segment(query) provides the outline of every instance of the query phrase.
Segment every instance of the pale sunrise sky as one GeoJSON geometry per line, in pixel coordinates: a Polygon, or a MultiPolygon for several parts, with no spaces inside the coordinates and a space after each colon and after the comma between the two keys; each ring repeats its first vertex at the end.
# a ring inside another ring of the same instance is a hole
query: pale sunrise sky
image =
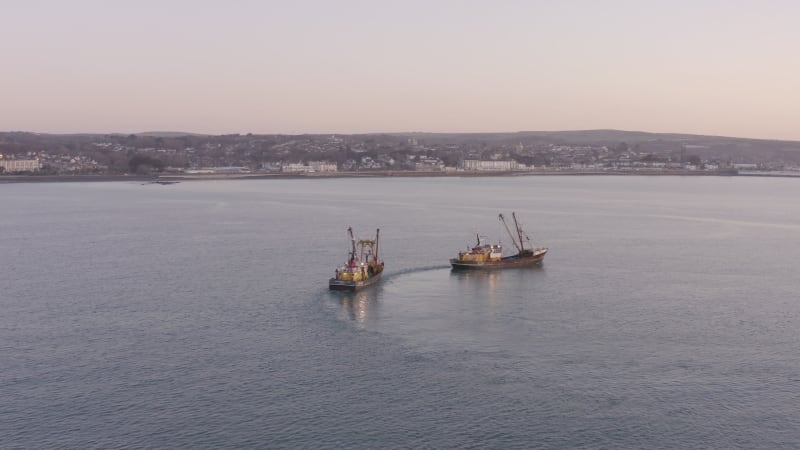
{"type": "Polygon", "coordinates": [[[786,0],[644,0],[458,1],[454,0],[352,1],[220,1],[0,0],[0,131],[124,133],[151,131],[180,131],[204,133],[260,133],[473,132],[544,130],[616,129],[800,140],[800,1],[786,0]]]}

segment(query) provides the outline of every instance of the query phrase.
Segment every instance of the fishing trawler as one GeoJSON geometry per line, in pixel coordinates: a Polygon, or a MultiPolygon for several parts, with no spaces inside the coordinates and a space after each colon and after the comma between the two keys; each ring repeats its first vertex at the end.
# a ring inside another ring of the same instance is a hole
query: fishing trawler
{"type": "Polygon", "coordinates": [[[335,276],[329,280],[329,289],[337,290],[355,291],[374,284],[380,280],[384,265],[378,254],[379,244],[379,229],[376,230],[375,240],[364,239],[356,241],[351,226],[347,230],[351,243],[351,249],[347,261],[335,270],[335,276]]]}
{"type": "Polygon", "coordinates": [[[503,214],[499,214],[499,219],[503,224],[517,251],[515,255],[502,256],[502,244],[488,244],[485,238],[479,235],[477,237],[477,244],[473,247],[466,251],[458,253],[458,257],[449,259],[453,270],[470,269],[491,269],[526,266],[541,263],[548,250],[547,246],[534,248],[530,243],[530,238],[525,234],[516,218],[515,213],[511,212],[516,230],[516,238],[507,224],[503,214]],[[524,245],[527,240],[528,246],[524,245]]]}

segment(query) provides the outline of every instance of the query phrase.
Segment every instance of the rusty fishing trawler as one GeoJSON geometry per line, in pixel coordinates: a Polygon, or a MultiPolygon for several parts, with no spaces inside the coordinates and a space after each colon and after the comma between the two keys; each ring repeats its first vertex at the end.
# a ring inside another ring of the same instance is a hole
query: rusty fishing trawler
{"type": "Polygon", "coordinates": [[[502,244],[489,244],[479,234],[477,245],[467,251],[459,252],[458,257],[449,259],[453,270],[470,269],[493,269],[526,266],[541,263],[548,250],[548,247],[531,247],[530,238],[525,234],[516,218],[515,213],[511,212],[516,231],[516,237],[511,231],[503,215],[499,213],[499,219],[503,224],[517,251],[516,255],[502,256],[502,244]],[[527,240],[528,247],[524,246],[527,240]]]}
{"type": "Polygon", "coordinates": [[[329,280],[329,289],[334,290],[355,291],[376,283],[380,280],[384,265],[378,254],[379,244],[379,229],[376,229],[375,240],[363,239],[356,241],[351,226],[347,230],[351,243],[351,249],[347,261],[335,270],[335,276],[329,280]]]}

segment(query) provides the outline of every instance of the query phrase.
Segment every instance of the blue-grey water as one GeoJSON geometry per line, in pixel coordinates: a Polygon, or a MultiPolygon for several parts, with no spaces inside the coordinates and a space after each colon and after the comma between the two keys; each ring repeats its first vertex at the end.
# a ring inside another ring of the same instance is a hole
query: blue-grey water
{"type": "Polygon", "coordinates": [[[800,209],[798,180],[733,177],[537,177],[501,178],[409,178],[182,182],[168,187],[131,182],[0,184],[0,448],[218,447],[329,448],[798,448],[800,441],[800,209]],[[536,244],[551,247],[542,267],[483,273],[451,273],[446,260],[473,242],[476,231],[511,246],[496,215],[515,211],[536,244]],[[356,294],[328,292],[327,280],[346,256],[348,225],[364,238],[380,226],[386,270],[382,284],[356,294]]]}

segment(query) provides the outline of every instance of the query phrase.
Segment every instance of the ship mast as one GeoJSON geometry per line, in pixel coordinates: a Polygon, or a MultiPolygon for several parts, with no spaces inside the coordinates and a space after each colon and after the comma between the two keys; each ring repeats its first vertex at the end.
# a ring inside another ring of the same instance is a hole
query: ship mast
{"type": "MultiPolygon", "coordinates": [[[[501,222],[502,222],[506,229],[515,247],[517,248],[518,252],[522,252],[522,249],[520,245],[518,245],[514,237],[513,233],[511,233],[510,229],[508,226],[502,213],[498,215],[501,222]]],[[[515,220],[515,225],[516,223],[516,218],[515,220]]],[[[520,239],[520,243],[521,245],[521,241],[520,239]]]]}
{"type": "Polygon", "coordinates": [[[374,255],[373,255],[375,263],[378,263],[379,260],[378,257],[379,237],[380,228],[376,229],[376,235],[375,244],[374,255]]]}
{"type": "Polygon", "coordinates": [[[520,226],[517,221],[515,214],[515,212],[512,212],[512,217],[513,219],[518,233],[520,245],[521,246],[520,250],[521,252],[524,247],[523,236],[523,233],[520,226]]]}
{"type": "Polygon", "coordinates": [[[348,263],[352,263],[355,260],[356,256],[356,244],[353,233],[352,228],[353,227],[348,227],[348,233],[351,240],[352,249],[351,250],[351,255],[350,259],[348,263]]]}

